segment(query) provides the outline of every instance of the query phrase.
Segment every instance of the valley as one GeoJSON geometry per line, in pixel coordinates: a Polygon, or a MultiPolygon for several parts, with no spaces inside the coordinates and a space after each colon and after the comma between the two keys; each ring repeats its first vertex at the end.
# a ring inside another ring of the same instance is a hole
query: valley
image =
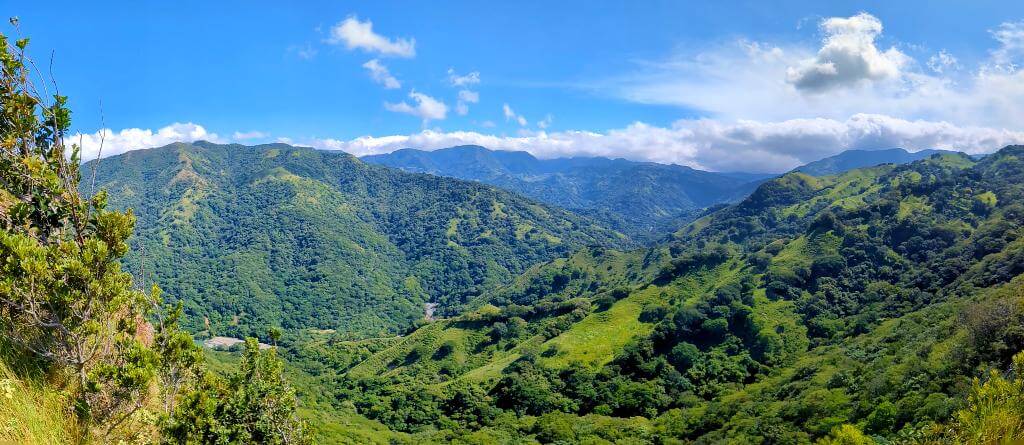
{"type": "Polygon", "coordinates": [[[1024,92],[1024,5],[827,2],[443,2],[107,2],[53,2],[13,2],[0,35],[0,445],[415,445],[1004,445],[1024,443],[1024,130],[1018,118],[1024,92]]]}
{"type": "MultiPolygon", "coordinates": [[[[111,192],[111,205],[139,210],[140,227],[127,268],[143,268],[175,300],[183,302],[197,336],[266,337],[260,326],[283,327],[280,348],[303,401],[323,417],[313,429],[324,440],[467,442],[622,440],[623,428],[645,443],[669,440],[752,441],[770,434],[782,441],[806,442],[849,424],[866,434],[927,434],[960,407],[965,376],[978,367],[1009,363],[1009,352],[985,352],[969,341],[976,326],[957,324],[958,317],[1019,291],[1014,277],[1024,270],[1016,254],[1020,184],[1004,179],[1021,173],[1017,146],[978,161],[953,151],[928,153],[918,161],[899,150],[877,154],[845,153],[764,182],[733,204],[719,204],[685,219],[648,247],[582,213],[533,202],[517,193],[461,180],[371,166],[350,156],[282,145],[251,147],[197,143],[174,145],[107,159],[97,167],[98,184],[111,192]],[[920,388],[872,388],[872,379],[887,375],[899,380],[929,379],[933,384],[920,388]],[[340,433],[331,424],[353,418],[367,429],[340,433]],[[910,370],[901,351],[932,351],[910,370]],[[877,424],[878,406],[893,407],[889,423],[877,424]],[[743,413],[753,409],[771,424],[745,422],[743,413]],[[869,349],[891,341],[899,348],[869,349]],[[931,412],[916,407],[927,398],[931,412]],[[790,388],[784,395],[768,388],[790,388]]],[[[213,362],[231,359],[227,352],[207,352],[213,362]]]]}

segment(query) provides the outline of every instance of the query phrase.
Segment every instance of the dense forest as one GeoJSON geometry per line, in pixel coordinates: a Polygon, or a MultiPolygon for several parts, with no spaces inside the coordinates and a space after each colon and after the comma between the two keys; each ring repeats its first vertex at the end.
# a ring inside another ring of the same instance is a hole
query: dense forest
{"type": "Polygon", "coordinates": [[[289,360],[318,383],[318,396],[340,412],[365,416],[382,424],[362,437],[381,441],[484,443],[870,443],[984,443],[1021,436],[1021,382],[1013,355],[1024,348],[1021,334],[1024,260],[1020,235],[1024,221],[1024,147],[1008,147],[979,161],[957,154],[940,154],[905,166],[883,165],[820,178],[794,172],[766,183],[741,203],[711,213],[682,228],[663,246],[626,252],[594,247],[532,268],[511,284],[473,300],[465,313],[425,325],[406,337],[349,342],[329,337],[289,344],[289,360]]]}
{"type": "Polygon", "coordinates": [[[597,157],[539,159],[526,152],[497,151],[478,146],[460,146],[431,151],[404,149],[389,153],[362,157],[364,161],[413,172],[428,173],[482,182],[515,192],[536,200],[591,216],[637,240],[649,242],[663,238],[665,233],[686,222],[696,213],[707,206],[738,201],[751,192],[759,183],[774,175],[764,174],[709,172],[682,166],[597,157]]]}
{"type": "Polygon", "coordinates": [[[125,264],[129,270],[144,271],[146,279],[160,281],[170,301],[183,301],[189,329],[209,335],[265,336],[267,325],[290,330],[323,329],[361,336],[396,333],[424,315],[424,302],[437,303],[439,314],[454,314],[470,299],[487,289],[506,283],[533,264],[559,257],[587,245],[628,246],[630,239],[587,218],[484,185],[423,174],[412,174],[363,163],[351,155],[276,144],[253,147],[195,142],[133,152],[84,164],[85,170],[96,169],[96,189],[108,190],[112,208],[133,210],[140,224],[125,264]]]}

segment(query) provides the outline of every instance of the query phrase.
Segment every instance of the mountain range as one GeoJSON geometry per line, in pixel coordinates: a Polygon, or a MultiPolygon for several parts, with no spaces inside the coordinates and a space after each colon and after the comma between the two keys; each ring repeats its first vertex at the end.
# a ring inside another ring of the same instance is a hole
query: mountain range
{"type": "MultiPolygon", "coordinates": [[[[184,302],[193,330],[236,336],[259,334],[256,326],[333,329],[354,335],[394,332],[422,317],[425,302],[436,306],[439,314],[454,314],[474,296],[506,283],[532,265],[557,258],[589,245],[623,248],[662,238],[709,206],[742,199],[764,179],[764,175],[707,172],[681,166],[601,158],[538,159],[524,152],[494,151],[472,145],[432,151],[407,150],[359,159],[347,154],[274,144],[251,147],[197,142],[132,152],[84,165],[86,173],[96,166],[96,189],[107,189],[114,208],[131,208],[139,220],[135,247],[127,259],[129,269],[146,272],[147,279],[163,283],[170,297],[184,302]]],[[[851,151],[796,169],[802,172],[822,174],[880,162],[904,162],[926,155],[896,149],[876,152],[851,151]]]]}
{"type": "Polygon", "coordinates": [[[403,171],[344,154],[276,144],[251,147],[197,142],[128,153],[85,166],[116,208],[132,208],[139,225],[125,266],[185,305],[187,326],[200,336],[265,336],[267,325],[285,328],[280,345],[303,400],[317,412],[316,433],[323,442],[376,443],[613,442],[810,442],[845,424],[883,438],[947,421],[964,396],[964,381],[977,367],[1006,365],[1017,343],[1011,313],[992,324],[971,315],[1015,303],[1024,266],[1020,238],[1024,147],[1009,147],[980,161],[959,153],[847,152],[773,178],[595,158],[542,161],[527,155],[460,146],[435,155],[407,150],[396,155],[423,171],[444,171],[474,180],[403,171]],[[690,193],[675,205],[701,211],[700,217],[680,216],[646,247],[608,225],[610,209],[665,208],[658,186],[663,179],[690,193]],[[607,213],[560,207],[530,199],[530,192],[603,208],[607,213]],[[634,202],[596,199],[613,183],[634,191],[634,202]],[[928,381],[926,386],[897,387],[883,381],[928,381]],[[734,185],[738,196],[718,201],[734,185]],[[511,192],[488,184],[506,181],[511,192]],[[765,420],[750,424],[748,411],[765,420]]]}
{"type": "Polygon", "coordinates": [[[683,166],[594,157],[539,159],[524,151],[497,151],[478,146],[458,146],[432,151],[402,149],[386,154],[365,156],[360,158],[366,162],[405,170],[476,181],[500,187],[548,204],[594,216],[608,225],[637,239],[647,240],[656,238],[672,227],[680,225],[694,213],[708,206],[738,200],[754,189],[760,181],[772,176],[767,174],[707,172],[683,166]]]}
{"type": "MultiPolygon", "coordinates": [[[[540,159],[526,152],[493,150],[478,146],[457,146],[436,150],[402,149],[386,154],[363,156],[362,161],[414,172],[431,174],[481,182],[509,190],[542,202],[592,216],[637,240],[649,242],[659,239],[663,234],[688,222],[702,209],[719,204],[738,202],[764,181],[777,175],[757,173],[703,171],[684,166],[598,157],[583,157],[540,159]]],[[[926,158],[934,154],[951,152],[940,150],[925,150],[912,152],[899,148],[878,150],[847,150],[836,155],[806,164],[793,170],[816,176],[834,175],[858,168],[890,163],[903,164],[926,158]]]]}
{"type": "Polygon", "coordinates": [[[822,176],[839,174],[853,169],[873,166],[890,163],[895,164],[904,164],[927,158],[935,154],[948,154],[956,152],[945,150],[928,149],[912,152],[899,148],[869,150],[852,149],[844,151],[839,154],[808,163],[792,170],[815,176],[822,176]]]}
{"type": "Polygon", "coordinates": [[[479,295],[462,314],[433,321],[404,337],[351,342],[315,341],[294,346],[292,359],[354,409],[379,424],[359,431],[356,442],[497,443],[863,443],[912,439],[920,443],[973,443],[971,434],[999,434],[998,416],[1009,416],[1003,397],[1019,397],[1020,391],[986,369],[1006,370],[1014,353],[1024,348],[1018,325],[1024,318],[1024,237],[1024,147],[1008,147],[979,161],[962,154],[940,153],[906,165],[886,164],[817,177],[796,171],[768,181],[738,203],[716,210],[678,230],[668,241],[632,252],[593,247],[531,268],[509,284],[479,295]],[[987,374],[994,384],[969,383],[987,374]]]}
{"type": "Polygon", "coordinates": [[[331,329],[363,335],[397,331],[423,316],[425,302],[439,303],[439,313],[456,310],[467,298],[509,280],[534,264],[553,259],[588,245],[631,246],[629,238],[586,217],[542,204],[484,184],[422,174],[413,174],[364,163],[351,155],[276,144],[251,147],[195,142],[132,152],[84,165],[83,171],[96,170],[95,190],[108,190],[111,207],[132,210],[138,219],[133,248],[125,267],[161,284],[171,299],[183,301],[193,329],[219,335],[264,335],[266,325],[290,329],[331,329]]]}

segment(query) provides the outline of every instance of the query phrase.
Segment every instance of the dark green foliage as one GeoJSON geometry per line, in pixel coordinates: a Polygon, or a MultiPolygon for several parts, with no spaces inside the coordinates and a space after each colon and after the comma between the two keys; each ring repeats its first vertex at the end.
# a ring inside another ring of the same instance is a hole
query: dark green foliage
{"type": "Polygon", "coordinates": [[[365,164],[350,155],[277,144],[255,147],[197,142],[128,153],[97,162],[97,188],[110,190],[112,207],[135,209],[140,229],[126,264],[132,270],[145,269],[147,276],[164,283],[169,299],[185,302],[188,328],[216,335],[265,337],[269,325],[289,330],[323,328],[364,335],[397,331],[423,316],[423,302],[440,302],[439,315],[455,313],[468,298],[507,281],[534,263],[545,261],[586,245],[623,245],[625,238],[571,213],[539,205],[491,187],[427,175],[410,174],[365,164]]]}
{"type": "Polygon", "coordinates": [[[170,444],[270,444],[279,445],[304,443],[308,441],[303,423],[296,416],[297,403],[294,391],[282,377],[283,363],[276,357],[276,348],[261,352],[255,339],[249,338],[245,344],[245,349],[237,373],[225,379],[212,374],[203,375],[196,388],[186,394],[171,414],[163,430],[163,442],[170,444]]]}
{"type": "Polygon", "coordinates": [[[516,192],[536,200],[591,216],[637,239],[651,241],[659,240],[665,231],[672,230],[690,220],[703,207],[739,200],[770,175],[764,174],[708,172],[677,165],[667,165],[618,159],[578,157],[540,160],[525,152],[494,151],[478,146],[461,146],[431,151],[405,149],[386,154],[365,156],[363,160],[412,172],[427,173],[483,182],[516,192]]]}
{"type": "Polygon", "coordinates": [[[584,442],[577,424],[607,415],[650,428],[634,436],[644,443],[807,443],[830,436],[831,443],[867,443],[865,433],[887,440],[928,436],[960,408],[971,378],[987,368],[1006,369],[1013,354],[1024,348],[1022,281],[1024,209],[1016,202],[1024,197],[1024,147],[1009,147],[977,163],[959,155],[935,157],[905,166],[884,166],[820,179],[794,173],[767,183],[744,202],[712,213],[679,232],[667,245],[638,252],[629,263],[607,250],[585,252],[535,267],[503,289],[483,294],[472,306],[481,309],[441,325],[425,327],[400,343],[418,344],[424,328],[465,338],[456,367],[454,354],[437,354],[389,369],[390,376],[372,382],[355,374],[339,379],[350,388],[340,398],[355,400],[361,412],[405,432],[466,426],[488,432],[510,413],[524,419],[510,436],[565,443],[584,442]],[[373,408],[379,399],[396,409],[410,404],[446,406],[449,395],[429,391],[437,382],[467,385],[485,393],[486,414],[456,421],[442,409],[395,418],[373,408]],[[647,328],[621,344],[609,360],[579,363],[564,357],[588,357],[579,350],[604,341],[582,341],[576,332],[595,323],[641,323],[647,328]],[[620,318],[625,306],[631,306],[633,320],[620,318]],[[452,370],[438,381],[432,369],[452,370]]]}

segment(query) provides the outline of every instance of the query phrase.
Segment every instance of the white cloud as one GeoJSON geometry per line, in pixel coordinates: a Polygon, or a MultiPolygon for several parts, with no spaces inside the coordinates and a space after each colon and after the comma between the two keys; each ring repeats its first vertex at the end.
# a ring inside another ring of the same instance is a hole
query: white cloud
{"type": "Polygon", "coordinates": [[[156,130],[135,128],[124,129],[117,132],[107,129],[88,134],[77,133],[66,137],[66,142],[72,144],[80,144],[81,150],[81,160],[88,161],[98,157],[102,142],[102,156],[106,157],[120,154],[133,150],[159,147],[175,142],[190,142],[198,140],[205,140],[213,142],[224,142],[219,136],[208,132],[203,126],[192,123],[175,123],[156,130]]]}
{"type": "Polygon", "coordinates": [[[241,132],[235,131],[232,136],[232,140],[241,141],[245,140],[260,139],[264,139],[270,136],[269,134],[264,132],[258,131],[241,132]]]}
{"type": "Polygon", "coordinates": [[[930,57],[926,65],[933,71],[938,74],[946,73],[960,68],[958,59],[944,50],[941,50],[940,52],[930,57]]]}
{"type": "Polygon", "coordinates": [[[549,127],[553,120],[553,115],[549,113],[550,114],[547,114],[543,120],[537,122],[537,127],[543,130],[549,127]]]}
{"type": "Polygon", "coordinates": [[[742,40],[705,48],[702,52],[677,54],[660,61],[642,63],[637,71],[623,76],[589,84],[589,88],[631,101],[641,103],[679,106],[719,120],[749,119],[767,122],[814,117],[842,120],[856,114],[880,114],[913,120],[945,121],[967,126],[1024,129],[1024,74],[1013,62],[1014,58],[1020,58],[1016,34],[1024,25],[1005,24],[993,32],[997,47],[988,58],[973,68],[945,69],[938,74],[923,63],[907,57],[896,71],[873,71],[896,73],[876,80],[863,78],[852,87],[835,87],[810,94],[796,88],[790,81],[790,68],[818,58],[824,50],[800,45],[783,46],[742,40]]]}
{"type": "Polygon", "coordinates": [[[385,56],[392,56],[410,58],[415,56],[415,39],[409,39],[401,38],[391,39],[373,32],[373,23],[369,20],[361,21],[355,16],[350,16],[330,29],[327,43],[334,44],[343,44],[349,49],[360,49],[367,52],[375,53],[385,56]]]}
{"type": "Polygon", "coordinates": [[[814,57],[803,60],[798,64],[787,69],[787,80],[799,90],[811,92],[820,92],[840,87],[857,85],[862,82],[897,78],[906,59],[905,55],[895,48],[891,48],[883,52],[876,47],[875,41],[883,29],[881,21],[866,12],[847,18],[832,17],[822,21],[820,28],[825,35],[824,44],[814,57]]]}
{"type": "MultiPolygon", "coordinates": [[[[873,149],[900,147],[909,149],[942,148],[981,153],[1024,142],[1024,71],[1017,68],[1024,53],[1024,23],[1005,23],[992,31],[993,48],[986,59],[968,68],[943,50],[922,62],[894,50],[880,51],[874,43],[883,29],[879,20],[866,14],[847,18],[822,20],[825,39],[821,46],[779,45],[741,40],[641,65],[640,71],[589,86],[631,101],[685,107],[707,118],[678,121],[668,126],[655,126],[639,122],[601,132],[571,130],[547,133],[551,119],[537,121],[536,132],[526,128],[528,122],[506,103],[501,107],[506,121],[518,123],[516,135],[499,135],[468,131],[444,132],[428,129],[415,134],[347,139],[296,138],[283,140],[321,148],[345,150],[358,155],[386,152],[405,147],[434,149],[463,144],[477,144],[496,149],[526,150],[540,157],[591,155],[675,163],[714,170],[782,171],[850,148],[873,149]]],[[[167,144],[176,140],[219,139],[196,124],[175,124],[156,131],[131,129],[107,133],[104,155],[167,144]]],[[[417,116],[426,123],[446,118],[448,107],[443,102],[413,90],[406,102],[384,104],[388,110],[417,116]]],[[[480,96],[463,80],[455,109],[462,115],[480,96]]],[[[84,135],[85,159],[94,158],[99,134],[84,135]]],[[[486,120],[478,125],[488,129],[495,124],[486,120]]]]}
{"type": "Polygon", "coordinates": [[[453,68],[449,68],[447,72],[449,77],[448,79],[452,86],[460,87],[476,85],[480,83],[480,74],[476,70],[465,75],[458,75],[453,68]]]}
{"type": "MultiPolygon", "coordinates": [[[[277,137],[277,141],[332,150],[343,150],[359,156],[386,152],[409,147],[431,150],[458,145],[474,144],[496,149],[527,151],[541,158],[576,156],[603,156],[679,164],[708,170],[781,172],[801,164],[835,154],[847,148],[876,149],[899,147],[915,150],[930,148],[954,149],[971,153],[987,153],[1011,144],[1024,144],[1024,132],[987,127],[961,126],[942,121],[908,120],[877,114],[857,114],[843,120],[821,118],[788,120],[773,122],[750,120],[725,121],[712,119],[682,120],[665,127],[636,122],[625,127],[601,132],[571,130],[554,132],[520,130],[515,136],[488,134],[471,131],[444,132],[428,129],[408,135],[366,136],[350,139],[277,137]]],[[[224,143],[216,134],[209,133],[201,125],[176,123],[155,131],[135,128],[114,132],[105,129],[103,156],[115,155],[131,150],[157,147],[180,141],[188,142],[201,139],[224,143]]],[[[83,160],[96,158],[100,137],[98,133],[82,135],[83,160]]],[[[428,112],[420,109],[423,103],[417,99],[417,106],[398,104],[399,110],[427,119],[428,112]]],[[[79,134],[68,137],[68,142],[79,143],[79,134]]]]}
{"type": "Polygon", "coordinates": [[[476,92],[468,90],[460,90],[458,94],[459,100],[464,102],[471,103],[477,103],[479,100],[479,94],[476,92]]]}
{"type": "Polygon", "coordinates": [[[503,114],[507,122],[511,120],[517,122],[521,126],[525,126],[529,123],[522,115],[518,115],[506,102],[503,106],[503,114]]]}
{"type": "Polygon", "coordinates": [[[378,137],[366,136],[349,140],[315,139],[303,143],[322,149],[343,150],[359,156],[386,152],[409,147],[431,150],[458,145],[474,144],[496,149],[527,151],[541,158],[573,156],[604,156],[680,164],[709,170],[781,172],[807,162],[835,154],[847,148],[874,149],[900,147],[915,150],[930,148],[956,149],[972,153],[990,152],[1009,144],[1024,143],[1024,132],[980,127],[961,127],[945,122],[900,119],[882,115],[859,114],[844,120],[823,119],[796,119],[779,122],[698,120],[681,120],[668,127],[658,127],[639,122],[603,133],[583,131],[525,132],[516,136],[492,135],[469,131],[444,132],[425,130],[415,134],[378,137]]]}
{"type": "Polygon", "coordinates": [[[399,103],[392,103],[386,102],[383,106],[389,111],[408,114],[421,118],[425,124],[431,120],[442,120],[446,118],[448,109],[447,105],[440,101],[422,93],[417,92],[413,90],[409,93],[409,97],[415,102],[414,106],[404,101],[399,103]]]}
{"type": "Polygon", "coordinates": [[[1018,66],[1017,59],[1024,54],[1024,21],[1019,22],[1007,22],[1003,23],[996,29],[990,31],[994,39],[1000,43],[1000,46],[992,52],[992,64],[997,68],[1006,71],[1016,71],[1018,66]]]}
{"type": "Polygon", "coordinates": [[[456,110],[459,115],[464,115],[468,114],[469,108],[469,104],[474,104],[479,102],[479,94],[480,93],[468,90],[460,90],[458,93],[458,99],[456,107],[456,110]]]}
{"type": "Polygon", "coordinates": [[[368,70],[371,78],[377,83],[383,86],[387,89],[396,89],[401,88],[401,83],[392,75],[387,67],[380,63],[378,59],[373,59],[361,65],[368,70]]]}

